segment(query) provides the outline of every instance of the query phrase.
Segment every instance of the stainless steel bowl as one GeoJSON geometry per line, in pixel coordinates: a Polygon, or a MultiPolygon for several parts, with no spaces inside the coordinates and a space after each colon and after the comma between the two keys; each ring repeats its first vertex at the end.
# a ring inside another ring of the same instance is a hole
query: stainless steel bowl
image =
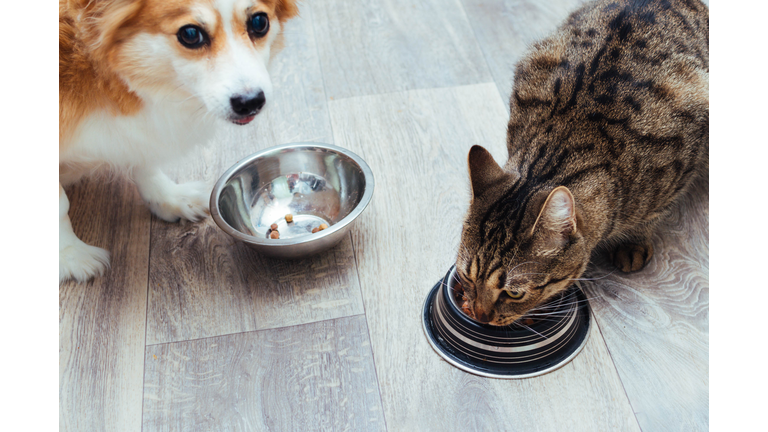
{"type": "Polygon", "coordinates": [[[213,219],[223,231],[263,254],[279,258],[294,259],[306,257],[327,250],[342,240],[353,222],[369,204],[374,190],[374,178],[369,166],[358,156],[348,150],[328,144],[314,143],[294,143],[272,147],[249,156],[228,169],[217,182],[211,194],[210,208],[213,219]],[[280,239],[270,239],[271,224],[277,224],[280,239]],[[311,230],[323,223],[329,226],[325,229],[314,234],[311,230]],[[293,214],[293,222],[286,222],[286,214],[293,214]]]}

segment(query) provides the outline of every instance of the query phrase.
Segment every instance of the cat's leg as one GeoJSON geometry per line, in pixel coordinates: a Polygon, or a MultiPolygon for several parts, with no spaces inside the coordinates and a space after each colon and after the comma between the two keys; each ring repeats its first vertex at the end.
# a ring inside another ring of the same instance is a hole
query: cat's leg
{"type": "Polygon", "coordinates": [[[612,250],[611,255],[611,260],[616,267],[623,272],[627,273],[641,270],[650,260],[654,252],[653,246],[649,236],[648,238],[621,243],[612,250]]]}
{"type": "Polygon", "coordinates": [[[60,183],[60,197],[59,260],[60,282],[70,279],[74,279],[80,282],[84,282],[104,272],[109,265],[109,254],[106,250],[86,244],[74,234],[68,213],[69,207],[69,201],[60,183]]]}
{"type": "Polygon", "coordinates": [[[209,187],[203,182],[193,182],[178,184],[173,181],[157,167],[143,167],[133,169],[132,177],[138,188],[140,194],[152,212],[161,219],[171,222],[175,222],[181,219],[196,221],[205,217],[207,213],[210,191],[209,187]]]}

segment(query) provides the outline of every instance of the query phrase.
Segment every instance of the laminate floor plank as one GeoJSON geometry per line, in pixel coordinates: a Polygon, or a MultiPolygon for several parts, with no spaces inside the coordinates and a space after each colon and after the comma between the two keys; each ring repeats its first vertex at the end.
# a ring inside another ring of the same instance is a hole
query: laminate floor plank
{"type": "Polygon", "coordinates": [[[531,44],[551,34],[570,14],[587,0],[558,0],[550,1],[516,0],[499,1],[493,0],[461,0],[476,37],[502,97],[506,102],[510,98],[516,64],[524,56],[531,44]]]}
{"type": "MultiPolygon", "coordinates": [[[[364,313],[350,239],[346,239],[338,246],[327,253],[309,259],[291,262],[270,259],[257,254],[221,231],[210,218],[200,223],[171,224],[154,218],[152,224],[148,329],[147,344],[179,341],[298,324],[364,313]]],[[[205,179],[213,184],[224,171],[237,161],[260,149],[283,143],[306,141],[333,142],[320,69],[312,29],[312,11],[303,7],[301,17],[288,22],[285,30],[286,48],[276,56],[271,66],[274,94],[264,112],[255,119],[255,126],[239,128],[235,125],[223,126],[220,134],[208,146],[202,147],[170,172],[179,181],[205,179]]]]}
{"type": "Polygon", "coordinates": [[[107,249],[111,254],[111,268],[105,275],[85,284],[70,282],[61,284],[59,290],[59,430],[71,432],[90,431],[136,431],[140,429],[145,331],[150,215],[132,184],[122,179],[107,181],[96,179],[82,182],[66,189],[70,204],[70,215],[75,233],[86,243],[107,249]]]}
{"type": "Polygon", "coordinates": [[[306,3],[316,18],[315,28],[327,95],[331,99],[422,88],[430,88],[490,82],[492,78],[460,2],[456,0],[368,0],[349,2],[341,0],[320,0],[306,3]]]}
{"type": "Polygon", "coordinates": [[[354,316],[304,325],[153,346],[147,347],[143,432],[202,431],[385,431],[385,427],[365,320],[364,316],[354,316]]]}
{"type": "Polygon", "coordinates": [[[466,156],[471,145],[478,143],[487,147],[499,161],[506,155],[505,134],[507,115],[495,84],[489,83],[455,88],[420,90],[331,101],[330,108],[336,143],[360,154],[370,165],[376,177],[376,191],[369,209],[362,214],[352,235],[387,425],[392,431],[517,430],[623,431],[639,429],[603,340],[595,326],[582,353],[561,369],[541,377],[525,380],[497,380],[477,377],[454,368],[433,352],[425,337],[421,323],[422,306],[427,293],[449,268],[455,258],[463,216],[470,203],[466,156]]]}
{"type": "Polygon", "coordinates": [[[702,182],[686,197],[654,237],[655,255],[646,268],[634,274],[617,274],[603,256],[597,257],[590,276],[602,279],[584,282],[604,337],[643,432],[676,430],[705,431],[709,428],[709,268],[708,186],[702,182]]]}

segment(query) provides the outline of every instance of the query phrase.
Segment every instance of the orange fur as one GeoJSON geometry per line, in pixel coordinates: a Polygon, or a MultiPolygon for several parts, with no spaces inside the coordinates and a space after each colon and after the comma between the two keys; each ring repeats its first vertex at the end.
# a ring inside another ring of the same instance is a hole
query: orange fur
{"type": "Polygon", "coordinates": [[[74,18],[68,15],[61,15],[60,20],[59,83],[59,104],[60,108],[59,125],[60,151],[65,149],[70,142],[68,138],[77,127],[82,119],[94,111],[101,109],[115,114],[128,115],[138,112],[142,106],[142,101],[128,89],[115,73],[104,67],[99,67],[85,40],[81,39],[83,33],[76,24],[74,18]]]}

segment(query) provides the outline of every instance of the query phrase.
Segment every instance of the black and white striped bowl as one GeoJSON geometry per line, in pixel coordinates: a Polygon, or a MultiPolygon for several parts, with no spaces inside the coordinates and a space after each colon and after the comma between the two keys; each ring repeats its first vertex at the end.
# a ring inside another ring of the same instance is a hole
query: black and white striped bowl
{"type": "Polygon", "coordinates": [[[433,287],[426,299],[423,314],[423,325],[428,340],[436,352],[455,367],[477,375],[496,378],[526,378],[544,374],[563,366],[575,357],[585,345],[589,331],[591,316],[587,300],[578,285],[574,285],[558,297],[547,310],[547,318],[535,320],[530,326],[511,325],[502,327],[479,323],[462,312],[453,295],[453,287],[456,280],[454,265],[448,272],[445,277],[433,287]]]}

